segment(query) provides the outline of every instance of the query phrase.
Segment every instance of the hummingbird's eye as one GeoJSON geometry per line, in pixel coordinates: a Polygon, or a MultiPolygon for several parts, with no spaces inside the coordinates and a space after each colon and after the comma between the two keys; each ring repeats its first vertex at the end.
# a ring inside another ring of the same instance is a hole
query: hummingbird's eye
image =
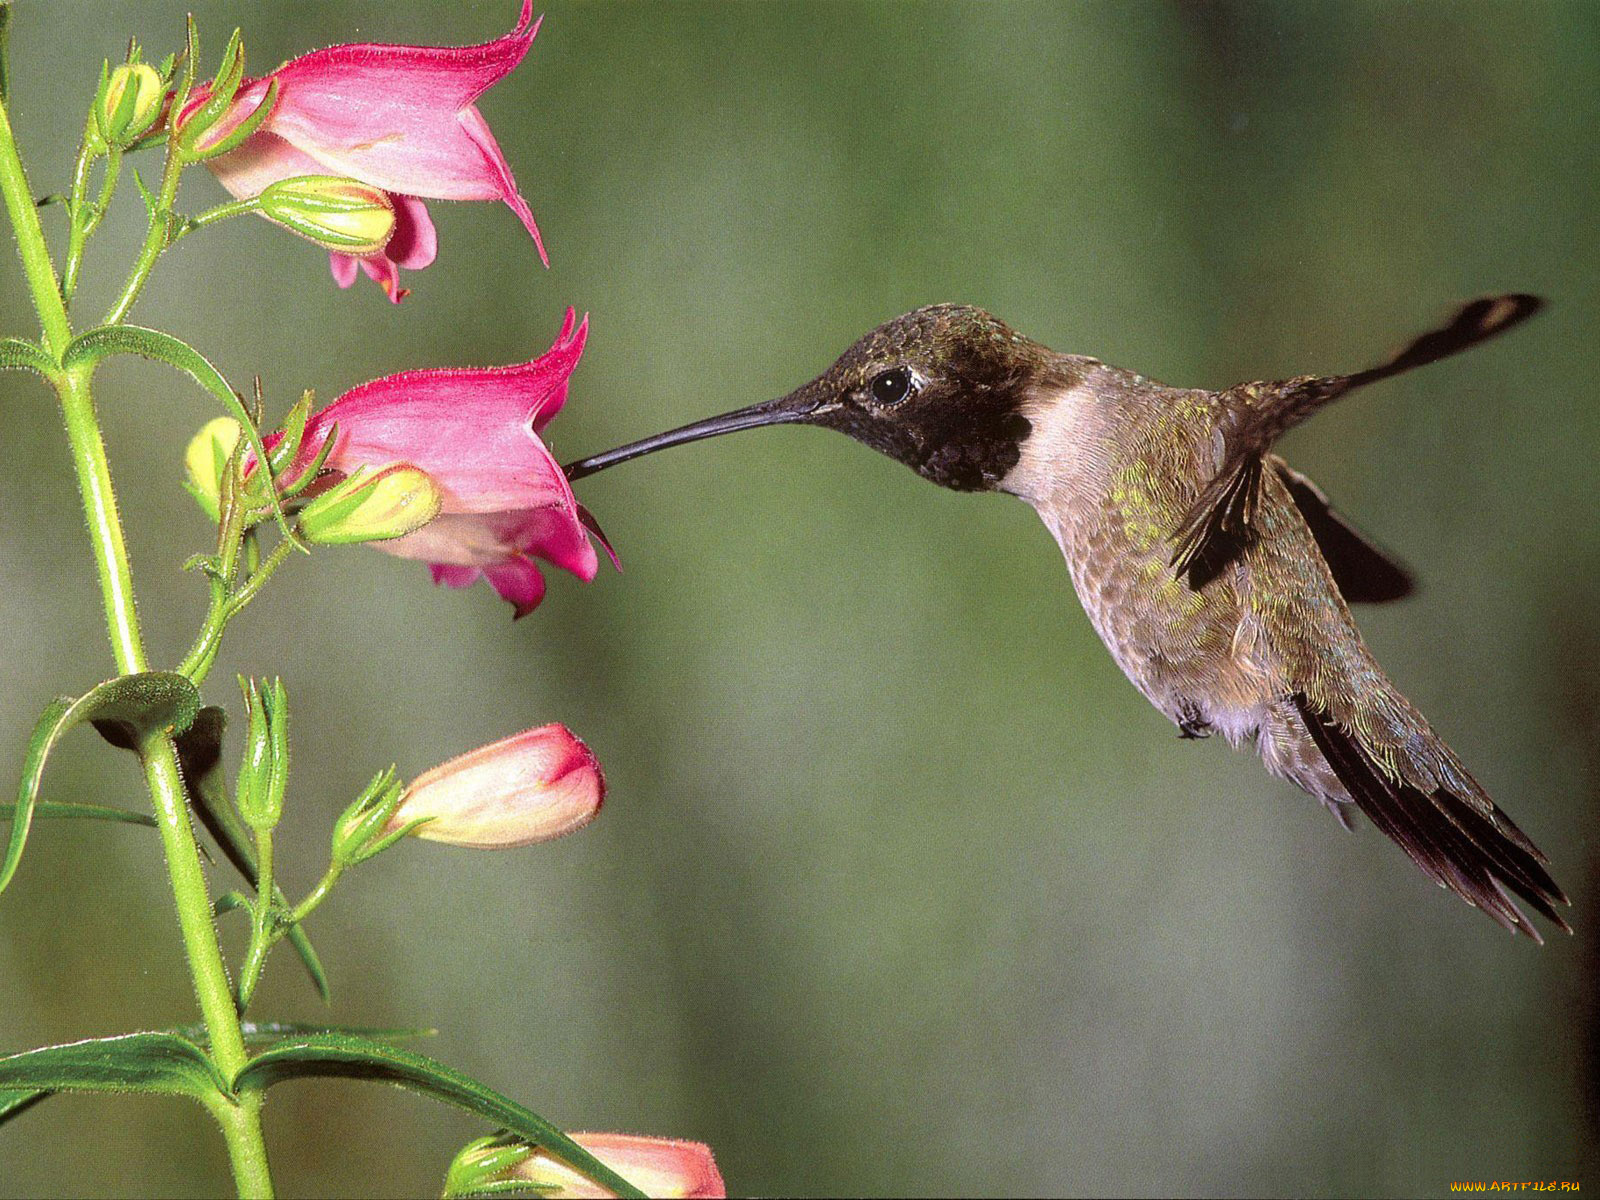
{"type": "Polygon", "coordinates": [[[911,371],[905,367],[895,367],[880,373],[871,380],[870,389],[873,401],[880,406],[890,406],[900,403],[908,397],[913,389],[914,378],[911,371]]]}

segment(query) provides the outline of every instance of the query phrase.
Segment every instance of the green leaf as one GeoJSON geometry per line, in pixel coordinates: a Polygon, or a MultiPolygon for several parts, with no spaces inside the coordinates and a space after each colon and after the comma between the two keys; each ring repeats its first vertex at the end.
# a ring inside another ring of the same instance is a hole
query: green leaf
{"type": "MultiPolygon", "coordinates": [[[[86,363],[94,364],[111,355],[130,354],[165,363],[188,375],[223,404],[230,416],[239,421],[258,466],[269,462],[258,428],[240,399],[217,368],[195,349],[176,337],[159,331],[131,325],[107,325],[88,331],[73,339],[62,355],[63,367],[69,367],[86,363]]],[[[273,512],[285,536],[298,547],[305,548],[290,527],[275,489],[268,489],[273,512]]]]}
{"type": "MultiPolygon", "coordinates": [[[[434,1029],[331,1026],[292,1022],[246,1022],[241,1022],[241,1030],[246,1046],[253,1048],[268,1046],[289,1037],[302,1037],[315,1033],[345,1033],[387,1040],[432,1036],[438,1032],[434,1029]]],[[[56,1093],[50,1089],[0,1089],[0,1126],[56,1093]]],[[[176,1027],[165,1032],[190,1041],[201,1047],[209,1045],[209,1033],[202,1024],[176,1027]]]]}
{"type": "Polygon", "coordinates": [[[18,800],[12,811],[11,835],[0,869],[0,893],[8,885],[20,862],[37,802],[47,757],[61,734],[85,720],[93,722],[102,735],[115,744],[136,749],[156,733],[185,730],[201,707],[199,692],[186,676],[169,672],[148,672],[123,676],[101,683],[77,700],[58,698],[47,705],[29,740],[18,800]]]}
{"type": "Polygon", "coordinates": [[[241,1022],[241,1029],[247,1045],[263,1045],[287,1038],[299,1038],[319,1034],[341,1034],[387,1041],[437,1036],[438,1030],[429,1028],[346,1026],[296,1022],[246,1022],[241,1022]]]}
{"type": "MultiPolygon", "coordinates": [[[[208,706],[200,710],[188,730],[177,739],[178,752],[191,807],[226,856],[253,889],[260,880],[253,841],[231,805],[222,760],[222,741],[227,715],[220,707],[208,706]]],[[[306,932],[297,924],[285,935],[305,967],[321,999],[326,1003],[332,997],[324,968],[306,932]]],[[[287,896],[275,886],[274,899],[287,907],[287,896]]]]}
{"type": "MultiPolygon", "coordinates": [[[[35,819],[76,819],[97,820],[137,825],[153,828],[157,828],[157,821],[149,814],[110,806],[76,803],[39,801],[35,804],[33,814],[35,819]]],[[[0,821],[13,817],[18,807],[13,804],[0,805],[0,821]]]]}
{"type": "Polygon", "coordinates": [[[0,1058],[0,1091],[76,1091],[142,1093],[186,1096],[197,1099],[229,1095],[226,1084],[207,1054],[193,1041],[169,1032],[143,1032],[44,1047],[0,1058]]]}
{"type": "Polygon", "coordinates": [[[243,1068],[234,1081],[235,1092],[259,1091],[285,1079],[308,1077],[342,1077],[395,1084],[473,1112],[540,1145],[556,1159],[622,1197],[644,1197],[642,1193],[545,1119],[467,1076],[422,1055],[358,1036],[342,1034],[320,1034],[282,1043],[262,1053],[243,1068]]]}
{"type": "Polygon", "coordinates": [[[58,374],[60,370],[47,353],[35,343],[19,338],[0,338],[0,369],[27,369],[48,377],[58,374]]]}
{"type": "Polygon", "coordinates": [[[46,1099],[54,1093],[43,1089],[19,1089],[17,1090],[0,1090],[0,1126],[46,1099]]]}

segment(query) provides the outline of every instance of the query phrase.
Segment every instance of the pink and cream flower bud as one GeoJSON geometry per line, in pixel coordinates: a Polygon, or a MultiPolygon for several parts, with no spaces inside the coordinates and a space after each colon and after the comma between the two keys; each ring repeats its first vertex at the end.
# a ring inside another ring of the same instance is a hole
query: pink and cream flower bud
{"type": "Polygon", "coordinates": [[[592,752],[563,725],[549,723],[466,753],[424,773],[411,783],[386,825],[390,831],[414,825],[413,834],[420,838],[479,849],[514,848],[552,839],[582,827],[600,810],[605,790],[602,772],[592,752]]]}
{"type": "MultiPolygon", "coordinates": [[[[701,1143],[658,1137],[608,1133],[573,1133],[571,1138],[643,1193],[654,1198],[723,1198],[728,1193],[709,1146],[701,1143]]],[[[499,1178],[519,1180],[541,1186],[542,1195],[558,1198],[612,1198],[614,1194],[537,1148],[499,1178]]]]}

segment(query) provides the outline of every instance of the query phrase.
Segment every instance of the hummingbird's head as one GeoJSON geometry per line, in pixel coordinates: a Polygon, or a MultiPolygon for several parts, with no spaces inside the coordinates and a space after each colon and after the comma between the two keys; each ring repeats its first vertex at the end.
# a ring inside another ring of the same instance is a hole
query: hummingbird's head
{"type": "Polygon", "coordinates": [[[969,306],[935,305],[897,317],[861,337],[826,372],[785,396],[714,417],[571,464],[565,469],[572,480],[664,447],[762,425],[800,423],[835,429],[898,460],[936,484],[962,491],[994,490],[1019,459],[1032,425],[1022,410],[1031,391],[1058,369],[1056,356],[986,312],[969,306]]]}

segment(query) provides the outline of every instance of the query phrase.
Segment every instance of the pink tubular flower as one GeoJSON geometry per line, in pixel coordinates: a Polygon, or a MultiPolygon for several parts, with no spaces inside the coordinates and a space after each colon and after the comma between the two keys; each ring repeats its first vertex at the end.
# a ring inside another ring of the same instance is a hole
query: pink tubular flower
{"type": "Polygon", "coordinates": [[[562,724],[546,724],[472,751],[425,772],[412,782],[385,829],[401,830],[422,819],[413,834],[420,838],[479,849],[513,848],[549,840],[582,827],[601,809],[605,787],[602,772],[592,752],[562,724]]]}
{"type": "Polygon", "coordinates": [[[506,367],[413,370],[356,386],[310,418],[300,454],[306,459],[320,451],[332,430],[333,444],[324,468],[347,476],[361,466],[380,468],[402,462],[427,472],[440,494],[440,514],[414,533],[372,544],[390,554],[430,562],[435,582],[465,588],[483,575],[521,618],[534,609],[543,597],[546,581],[532,557],[538,556],[586,581],[594,579],[599,563],[584,524],[585,517],[558,463],[537,436],[565,405],[569,378],[581,357],[588,329],[587,317],[575,326],[575,312],[568,308],[560,334],[549,352],[529,362],[506,367]]]}
{"type": "Polygon", "coordinates": [[[276,180],[303,175],[347,176],[390,192],[396,216],[396,229],[386,248],[362,257],[331,253],[332,272],[339,287],[349,287],[360,267],[397,303],[408,293],[399,286],[398,268],[421,269],[434,261],[437,237],[423,199],[503,201],[519,216],[548,265],[536,224],[496,141],[473,101],[514,69],[529,50],[539,26],[531,20],[531,0],[524,0],[517,28],[494,41],[469,47],[431,47],[367,44],[337,45],[292,59],[270,75],[244,83],[225,117],[206,135],[210,145],[220,140],[258,107],[274,79],[280,88],[274,108],[262,126],[239,147],[206,163],[235,197],[253,197],[276,180]]]}
{"type": "MultiPolygon", "coordinates": [[[[709,1147],[701,1143],[666,1138],[609,1133],[573,1133],[574,1140],[648,1196],[664,1198],[726,1198],[726,1188],[709,1147]]],[[[614,1195],[539,1150],[516,1166],[507,1177],[556,1187],[553,1197],[610,1197],[614,1195]]]]}

